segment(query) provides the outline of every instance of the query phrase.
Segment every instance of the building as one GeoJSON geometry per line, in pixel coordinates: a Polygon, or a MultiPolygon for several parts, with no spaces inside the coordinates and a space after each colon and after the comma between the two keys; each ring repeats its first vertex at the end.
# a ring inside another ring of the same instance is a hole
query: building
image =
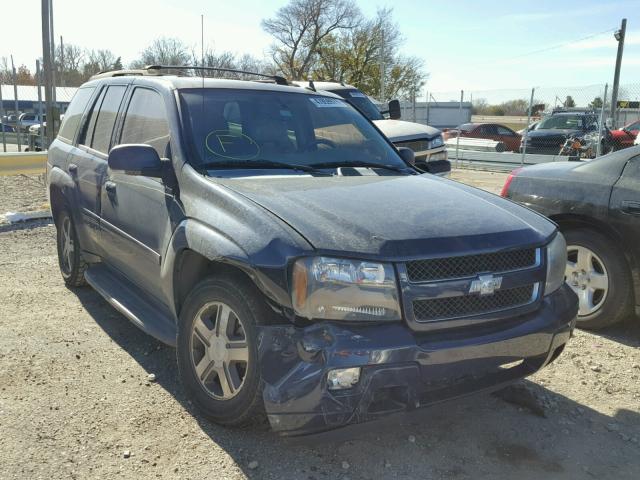
{"type": "MultiPolygon", "coordinates": [[[[39,107],[38,104],[38,86],[27,86],[17,85],[18,107],[19,112],[37,112],[39,107]]],[[[15,112],[14,87],[12,84],[4,84],[0,86],[2,102],[0,106],[0,111],[4,116],[15,112]]],[[[62,114],[65,112],[68,105],[76,91],[78,87],[56,87],[56,100],[62,114]]],[[[41,87],[42,103],[43,113],[45,109],[44,102],[44,88],[41,87]]]]}

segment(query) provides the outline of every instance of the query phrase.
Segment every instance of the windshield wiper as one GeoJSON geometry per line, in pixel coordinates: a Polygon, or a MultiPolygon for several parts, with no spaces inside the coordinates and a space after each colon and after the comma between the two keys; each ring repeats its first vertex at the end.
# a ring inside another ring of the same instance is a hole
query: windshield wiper
{"type": "Polygon", "coordinates": [[[351,167],[377,168],[389,170],[398,172],[403,173],[409,173],[413,171],[408,167],[404,167],[386,164],[380,164],[373,162],[366,162],[360,161],[356,162],[342,161],[336,161],[334,162],[330,162],[316,163],[312,164],[312,167],[319,168],[328,168],[351,167]]]}
{"type": "Polygon", "coordinates": [[[320,171],[315,166],[311,166],[298,164],[293,164],[268,160],[252,160],[222,161],[214,162],[210,162],[196,166],[202,169],[224,169],[228,168],[235,169],[251,168],[274,169],[283,169],[296,170],[305,172],[327,174],[327,172],[320,171]]]}

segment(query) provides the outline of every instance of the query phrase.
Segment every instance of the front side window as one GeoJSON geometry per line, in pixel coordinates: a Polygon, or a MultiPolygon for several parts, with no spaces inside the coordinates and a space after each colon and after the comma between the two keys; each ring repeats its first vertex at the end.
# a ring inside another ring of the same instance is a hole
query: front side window
{"type": "Polygon", "coordinates": [[[61,137],[71,141],[74,137],[84,111],[96,87],[86,87],[78,89],[66,111],[60,130],[58,134],[61,137]]]}
{"type": "Polygon", "coordinates": [[[345,163],[370,163],[406,167],[395,151],[366,119],[345,101],[331,97],[295,93],[259,90],[205,89],[186,89],[180,91],[186,134],[191,150],[190,162],[196,167],[235,164],[240,162],[265,161],[310,166],[338,162],[345,163]]]}
{"type": "Polygon", "coordinates": [[[158,92],[145,88],[135,88],[126,113],[119,144],[145,144],[153,147],[161,158],[170,157],[170,138],[169,127],[163,100],[158,92]]]}

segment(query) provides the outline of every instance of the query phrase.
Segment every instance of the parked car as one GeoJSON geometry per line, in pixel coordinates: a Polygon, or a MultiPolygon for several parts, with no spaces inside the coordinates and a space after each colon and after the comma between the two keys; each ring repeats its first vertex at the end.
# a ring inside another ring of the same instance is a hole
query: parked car
{"type": "Polygon", "coordinates": [[[632,147],[585,162],[557,162],[541,164],[512,172],[502,191],[502,195],[537,211],[556,222],[567,240],[568,260],[565,274],[567,283],[579,295],[580,305],[577,326],[595,329],[615,324],[630,315],[640,302],[640,167],[640,147],[632,147]]]}
{"type": "Polygon", "coordinates": [[[507,151],[519,152],[521,140],[521,136],[511,129],[503,125],[491,123],[466,123],[445,132],[445,139],[455,138],[459,135],[463,137],[484,139],[496,141],[504,143],[507,151]]]}
{"type": "Polygon", "coordinates": [[[297,435],[362,422],[481,390],[494,389],[531,374],[556,359],[571,336],[577,312],[577,297],[564,282],[566,243],[554,224],[540,215],[494,195],[413,169],[413,151],[395,147],[358,111],[338,95],[291,86],[282,77],[267,77],[276,83],[164,75],[165,69],[155,67],[141,70],[100,74],[79,88],[68,109],[57,139],[50,146],[47,165],[47,188],[56,229],[60,271],[68,287],[88,284],[140,328],[177,349],[179,374],[189,398],[213,421],[237,426],[265,414],[274,430],[297,435]]]}
{"type": "Polygon", "coordinates": [[[34,113],[24,113],[19,116],[18,121],[18,127],[21,132],[28,132],[30,127],[34,125],[38,125],[43,122],[46,122],[46,114],[41,115],[34,113]]]}
{"type": "Polygon", "coordinates": [[[424,171],[441,176],[449,176],[451,167],[441,131],[427,125],[400,120],[401,112],[398,100],[389,102],[387,113],[390,118],[385,118],[383,114],[367,95],[351,85],[335,82],[315,82],[299,81],[294,83],[300,86],[316,91],[328,91],[339,95],[357,109],[376,125],[389,140],[397,147],[406,147],[414,151],[417,167],[424,171]]]}
{"type": "Polygon", "coordinates": [[[517,133],[521,136],[523,136],[527,130],[530,131],[534,130],[538,124],[539,122],[540,121],[535,121],[529,125],[528,129],[526,128],[521,129],[516,132],[517,133]]]}
{"type": "Polygon", "coordinates": [[[640,130],[640,119],[627,125],[617,130],[612,130],[611,132],[613,145],[615,150],[629,147],[633,145],[637,137],[640,130]]]}
{"type": "Polygon", "coordinates": [[[3,132],[10,133],[14,133],[15,131],[14,127],[10,125],[2,123],[0,123],[0,132],[5,131],[3,132]]]}
{"type": "MultiPolygon", "coordinates": [[[[599,132],[598,118],[595,113],[586,111],[575,111],[556,111],[541,120],[533,131],[528,132],[527,136],[522,138],[520,149],[522,151],[526,142],[526,153],[537,154],[558,155],[567,138],[583,139],[588,142],[594,155],[597,150],[599,132]]],[[[613,146],[610,131],[603,126],[600,133],[601,151],[606,153],[612,150],[613,146]]]]}

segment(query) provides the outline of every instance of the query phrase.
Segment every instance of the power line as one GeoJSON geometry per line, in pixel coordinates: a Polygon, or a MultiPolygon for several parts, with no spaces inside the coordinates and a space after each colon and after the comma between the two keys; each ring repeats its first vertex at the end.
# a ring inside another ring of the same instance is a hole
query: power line
{"type": "Polygon", "coordinates": [[[613,28],[600,32],[589,35],[581,38],[558,44],[550,46],[545,48],[514,56],[505,58],[501,60],[509,60],[533,55],[564,47],[570,45],[602,35],[608,33],[613,32],[617,29],[613,28]]]}

